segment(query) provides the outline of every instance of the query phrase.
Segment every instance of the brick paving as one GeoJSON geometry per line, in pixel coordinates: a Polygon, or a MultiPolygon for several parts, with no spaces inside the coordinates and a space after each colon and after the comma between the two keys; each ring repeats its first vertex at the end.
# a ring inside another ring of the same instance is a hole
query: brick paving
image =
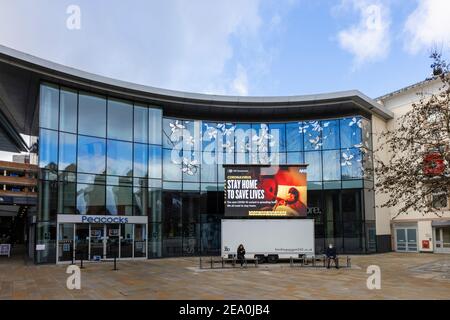
{"type": "Polygon", "coordinates": [[[0,299],[450,299],[450,255],[438,254],[410,254],[389,253],[363,256],[352,256],[352,265],[351,269],[290,268],[289,264],[275,265],[262,264],[257,268],[237,269],[199,269],[199,258],[178,258],[132,261],[122,261],[118,263],[119,271],[112,271],[113,263],[107,262],[87,263],[81,274],[81,290],[69,290],[65,287],[68,274],[65,273],[67,265],[33,265],[18,257],[0,257],[0,299]],[[382,269],[381,290],[368,290],[366,286],[366,268],[370,265],[378,265],[382,269]]]}

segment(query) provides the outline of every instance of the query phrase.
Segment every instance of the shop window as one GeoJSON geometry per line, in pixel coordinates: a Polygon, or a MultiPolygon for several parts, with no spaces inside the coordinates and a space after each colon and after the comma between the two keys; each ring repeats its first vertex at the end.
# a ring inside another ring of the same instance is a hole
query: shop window
{"type": "Polygon", "coordinates": [[[78,172],[98,174],[105,174],[105,166],[106,146],[105,139],[90,137],[82,136],[78,136],[78,172]]]}
{"type": "Polygon", "coordinates": [[[60,92],[60,124],[59,130],[72,133],[77,133],[77,121],[78,101],[78,96],[76,91],[70,89],[62,88],[60,92]]]}
{"type": "Polygon", "coordinates": [[[40,115],[39,113],[40,120],[39,127],[50,129],[58,130],[59,110],[59,91],[58,87],[50,84],[42,84],[40,88],[40,115]]]}
{"type": "Polygon", "coordinates": [[[78,133],[92,136],[101,137],[106,137],[106,101],[104,97],[88,94],[80,93],[79,96],[78,128],[78,133]]]}
{"type": "Polygon", "coordinates": [[[121,140],[132,141],[133,131],[133,106],[126,102],[113,99],[108,99],[108,109],[107,113],[108,117],[108,138],[121,140]]]}
{"type": "Polygon", "coordinates": [[[148,108],[144,106],[136,105],[134,107],[134,140],[135,142],[144,143],[148,143],[148,136],[149,132],[148,119],[149,121],[148,114],[148,108]]]}
{"type": "Polygon", "coordinates": [[[128,176],[132,176],[132,159],[133,155],[132,150],[132,143],[124,142],[122,141],[108,140],[107,145],[107,172],[109,175],[128,176]]]}

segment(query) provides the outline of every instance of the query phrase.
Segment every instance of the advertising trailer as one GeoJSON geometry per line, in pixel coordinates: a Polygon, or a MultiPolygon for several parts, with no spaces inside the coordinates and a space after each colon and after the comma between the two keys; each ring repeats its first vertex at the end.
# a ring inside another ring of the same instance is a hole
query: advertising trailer
{"type": "Polygon", "coordinates": [[[314,219],[221,219],[221,251],[222,257],[227,258],[235,256],[239,245],[243,244],[246,251],[245,258],[256,258],[260,259],[264,257],[272,261],[293,257],[297,258],[300,255],[314,255],[315,240],[314,233],[314,219]]]}

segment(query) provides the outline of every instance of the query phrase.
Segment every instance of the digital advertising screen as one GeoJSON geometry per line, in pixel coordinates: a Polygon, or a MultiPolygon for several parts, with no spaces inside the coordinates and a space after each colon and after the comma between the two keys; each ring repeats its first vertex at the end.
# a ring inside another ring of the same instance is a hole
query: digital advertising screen
{"type": "Polygon", "coordinates": [[[225,207],[225,216],[232,217],[306,217],[307,213],[307,188],[306,165],[224,165],[225,175],[224,195],[225,207]]]}

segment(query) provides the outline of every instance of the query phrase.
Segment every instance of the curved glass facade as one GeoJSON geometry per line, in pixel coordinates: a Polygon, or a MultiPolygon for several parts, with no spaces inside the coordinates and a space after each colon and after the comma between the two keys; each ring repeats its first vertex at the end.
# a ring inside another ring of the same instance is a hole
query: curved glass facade
{"type": "MultiPolygon", "coordinates": [[[[40,99],[40,133],[39,144],[40,194],[38,221],[38,239],[48,240],[49,249],[56,236],[55,223],[57,214],[86,214],[148,217],[148,257],[216,254],[220,252],[220,220],[223,216],[223,192],[224,172],[221,164],[308,164],[308,215],[315,219],[316,251],[321,252],[328,242],[335,243],[339,252],[366,252],[375,251],[373,194],[369,190],[373,183],[371,177],[366,175],[364,168],[372,167],[371,135],[370,120],[358,115],[341,118],[271,123],[222,122],[165,117],[161,107],[115,99],[48,84],[41,84],[40,99]]],[[[52,262],[52,253],[38,254],[38,262],[52,262]]]]}

